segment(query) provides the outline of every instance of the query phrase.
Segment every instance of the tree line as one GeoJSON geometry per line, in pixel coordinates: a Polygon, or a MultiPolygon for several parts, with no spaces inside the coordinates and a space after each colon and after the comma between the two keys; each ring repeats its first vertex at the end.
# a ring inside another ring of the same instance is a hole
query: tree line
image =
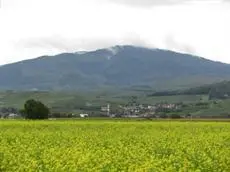
{"type": "Polygon", "coordinates": [[[202,86],[188,89],[182,90],[164,91],[155,92],[151,94],[147,95],[150,97],[159,96],[168,96],[185,95],[207,95],[209,96],[209,100],[218,99],[223,99],[230,98],[230,81],[223,81],[223,82],[207,85],[202,86]]]}

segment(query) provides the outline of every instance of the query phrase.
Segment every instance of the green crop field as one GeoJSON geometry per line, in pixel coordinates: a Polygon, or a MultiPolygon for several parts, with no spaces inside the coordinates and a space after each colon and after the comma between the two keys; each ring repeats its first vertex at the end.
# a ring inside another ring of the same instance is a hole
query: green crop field
{"type": "Polygon", "coordinates": [[[230,123],[226,122],[208,122],[162,121],[104,120],[91,120],[35,121],[18,121],[2,120],[0,123],[0,172],[10,171],[15,172],[50,172],[106,171],[128,171],[132,172],[136,171],[163,172],[167,171],[172,172],[183,172],[196,171],[209,172],[230,171],[230,123]]]}

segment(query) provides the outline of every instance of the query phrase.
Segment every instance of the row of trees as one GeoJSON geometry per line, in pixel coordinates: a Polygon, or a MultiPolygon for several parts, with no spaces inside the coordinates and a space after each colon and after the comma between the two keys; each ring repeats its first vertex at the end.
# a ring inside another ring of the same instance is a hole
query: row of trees
{"type": "Polygon", "coordinates": [[[230,98],[230,81],[226,81],[218,83],[192,88],[183,90],[167,91],[162,91],[153,93],[147,96],[169,96],[186,95],[201,95],[205,94],[210,96],[209,97],[210,100],[215,99],[223,99],[230,98]]]}

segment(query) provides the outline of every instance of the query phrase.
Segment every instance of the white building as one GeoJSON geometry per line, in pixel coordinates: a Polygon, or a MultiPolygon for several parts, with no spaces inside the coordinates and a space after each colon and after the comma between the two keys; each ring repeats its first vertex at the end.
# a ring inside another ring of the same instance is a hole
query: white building
{"type": "Polygon", "coordinates": [[[83,118],[89,117],[89,115],[87,114],[80,114],[80,117],[83,118]]]}
{"type": "Polygon", "coordinates": [[[18,118],[20,116],[18,114],[14,114],[12,113],[8,115],[8,118],[15,119],[13,118],[18,118]]]}

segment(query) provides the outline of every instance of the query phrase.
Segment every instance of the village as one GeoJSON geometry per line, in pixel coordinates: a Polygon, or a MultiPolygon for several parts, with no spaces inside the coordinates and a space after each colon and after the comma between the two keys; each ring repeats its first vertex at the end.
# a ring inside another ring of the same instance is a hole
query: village
{"type": "MultiPolygon", "coordinates": [[[[92,114],[96,114],[94,112],[90,112],[84,111],[83,112],[78,114],[76,113],[65,113],[51,112],[50,117],[59,118],[59,117],[68,118],[81,117],[79,118],[93,117],[97,117],[95,116],[102,117],[114,117],[112,118],[119,117],[129,118],[148,117],[153,117],[164,118],[164,115],[167,113],[180,111],[182,105],[178,103],[179,104],[162,103],[158,103],[154,105],[146,104],[137,104],[123,105],[119,105],[115,107],[108,103],[106,106],[101,106],[100,111],[101,112],[98,112],[96,116],[92,114]]],[[[21,116],[20,110],[16,109],[17,108],[7,107],[9,108],[3,107],[5,108],[0,108],[0,118],[9,118],[13,119],[16,118],[20,118],[21,116]]]]}
{"type": "Polygon", "coordinates": [[[117,109],[114,110],[113,107],[112,109],[109,103],[107,106],[101,108],[101,111],[107,113],[107,116],[112,117],[127,117],[131,118],[146,117],[155,117],[159,118],[164,117],[164,116],[166,113],[175,112],[179,112],[182,107],[182,104],[178,103],[179,104],[162,103],[158,103],[154,105],[148,105],[139,104],[127,105],[125,106],[119,105],[117,109]]]}

